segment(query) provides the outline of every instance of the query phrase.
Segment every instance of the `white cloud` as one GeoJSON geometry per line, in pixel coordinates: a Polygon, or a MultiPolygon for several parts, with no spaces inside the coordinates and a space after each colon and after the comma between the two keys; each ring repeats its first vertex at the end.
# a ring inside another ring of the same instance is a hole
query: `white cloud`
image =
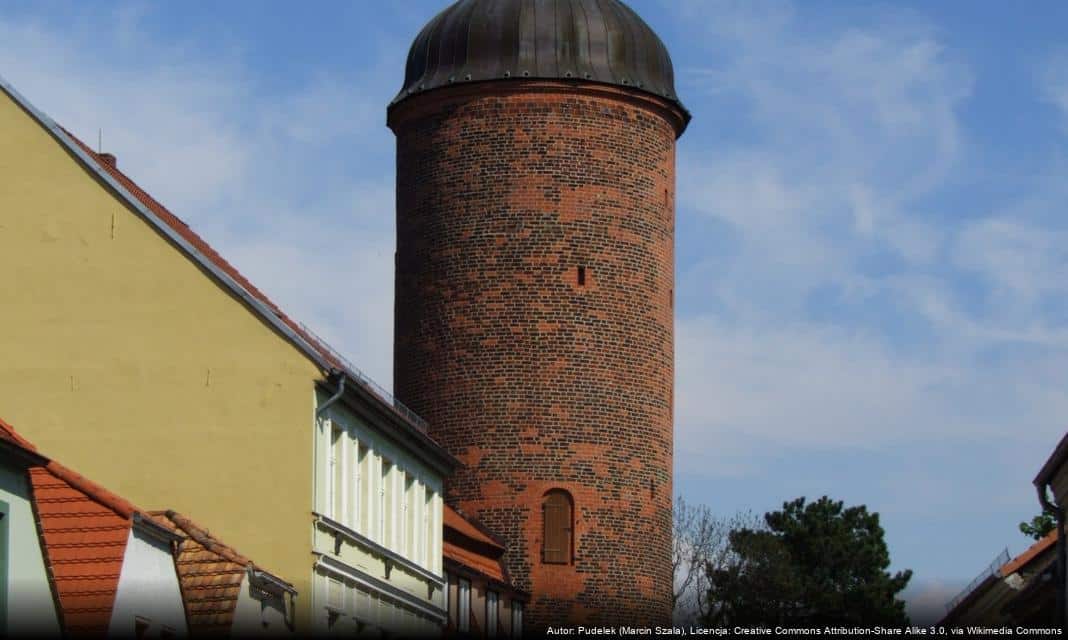
{"type": "MultiPolygon", "coordinates": [[[[1027,480],[1016,471],[1037,463],[1060,433],[1066,404],[1056,382],[1068,368],[1068,332],[1063,318],[1042,315],[1046,305],[1066,297],[1068,257],[1064,235],[1038,213],[1062,199],[1054,178],[1020,210],[990,208],[953,216],[931,204],[971,168],[962,155],[968,142],[958,112],[970,95],[973,73],[946,50],[933,30],[914,14],[857,12],[849,24],[815,19],[796,5],[701,1],[680,5],[688,30],[707,48],[708,67],[679,74],[711,102],[694,120],[713,119],[712,131],[727,131],[719,145],[681,145],[678,214],[715,220],[714,239],[726,249],[680,264],[678,287],[683,300],[677,325],[677,470],[695,475],[773,477],[768,460],[834,451],[946,450],[945,442],[968,441],[986,448],[997,477],[1022,483],[1001,488],[1013,495],[1025,495],[1027,480]]],[[[929,511],[948,495],[968,499],[966,488],[951,477],[903,466],[880,492],[885,507],[900,513],[929,511]]]]}
{"type": "Polygon", "coordinates": [[[1043,98],[1059,110],[1064,131],[1068,133],[1068,51],[1063,50],[1052,53],[1037,73],[1037,82],[1039,91],[1043,98]]]}
{"type": "Polygon", "coordinates": [[[908,604],[906,610],[913,624],[924,627],[936,624],[947,612],[946,606],[967,584],[961,581],[939,581],[934,580],[910,584],[902,594],[908,604]]]}
{"type": "Polygon", "coordinates": [[[195,44],[151,39],[140,26],[148,14],[145,6],[124,7],[102,25],[61,32],[36,22],[0,19],[0,67],[9,81],[34,104],[95,148],[102,129],[104,150],[117,154],[120,168],[195,229],[293,317],[308,324],[374,378],[388,386],[391,378],[393,211],[392,164],[381,162],[362,172],[343,163],[374,162],[374,154],[392,154],[390,135],[382,124],[389,93],[378,69],[369,65],[360,77],[344,77],[325,71],[270,91],[241,55],[240,43],[215,43],[229,54],[199,51],[195,44]],[[116,49],[104,55],[101,41],[116,49]]]}
{"type": "Polygon", "coordinates": [[[1068,292],[1068,233],[1059,230],[1037,227],[1015,219],[987,218],[968,226],[959,237],[955,248],[954,259],[960,267],[978,272],[989,282],[1000,306],[1032,313],[1034,305],[1046,296],[1062,296],[1068,292]]]}
{"type": "Polygon", "coordinates": [[[777,327],[751,327],[727,323],[711,316],[685,318],[678,322],[677,374],[679,382],[677,413],[680,464],[701,462],[706,473],[714,468],[707,465],[710,454],[729,464],[732,457],[758,452],[722,451],[722,443],[737,440],[772,443],[774,448],[790,450],[877,449],[923,441],[932,435],[933,424],[940,439],[969,438],[980,440],[1004,434],[1006,414],[1019,407],[1010,394],[1001,393],[1006,406],[993,411],[987,402],[969,397],[984,385],[983,374],[968,373],[960,364],[920,354],[912,357],[895,352],[873,337],[829,327],[822,328],[784,323],[777,327]],[[960,406],[965,400],[973,406],[960,406]]]}
{"type": "MultiPolygon", "coordinates": [[[[877,30],[848,27],[809,34],[787,5],[781,5],[770,22],[758,18],[760,11],[729,5],[727,19],[713,11],[706,21],[713,41],[721,43],[723,62],[712,69],[692,70],[701,79],[692,90],[733,98],[743,106],[744,119],[760,133],[754,143],[703,150],[689,164],[692,175],[683,180],[680,202],[754,232],[780,229],[776,243],[781,251],[790,251],[794,237],[813,230],[833,241],[822,253],[848,254],[849,244],[840,241],[864,239],[884,244],[910,261],[930,261],[938,238],[922,238],[932,233],[908,207],[942,182],[959,157],[961,131],[954,111],[968,94],[971,80],[966,70],[948,61],[936,39],[920,25],[901,22],[877,30]],[[836,227],[837,237],[825,232],[836,227]]],[[[824,269],[838,269],[848,264],[828,260],[824,269]]],[[[804,236],[801,249],[811,254],[810,238],[804,236]]]]}

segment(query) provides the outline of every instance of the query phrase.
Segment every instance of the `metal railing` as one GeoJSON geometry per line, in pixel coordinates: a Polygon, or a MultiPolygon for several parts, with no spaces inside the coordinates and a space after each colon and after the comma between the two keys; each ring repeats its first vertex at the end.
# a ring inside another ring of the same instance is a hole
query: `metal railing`
{"type": "Polygon", "coordinates": [[[429,425],[425,420],[399,400],[392,394],[364,373],[330,344],[306,325],[301,323],[301,329],[314,339],[321,347],[327,351],[334,360],[342,365],[349,377],[366,387],[422,432],[426,433],[429,425]]]}
{"type": "Polygon", "coordinates": [[[992,576],[1001,577],[1001,568],[1011,560],[1007,546],[1003,551],[999,553],[989,565],[978,575],[956,596],[945,605],[948,612],[954,608],[979,586],[983,581],[992,576]]]}

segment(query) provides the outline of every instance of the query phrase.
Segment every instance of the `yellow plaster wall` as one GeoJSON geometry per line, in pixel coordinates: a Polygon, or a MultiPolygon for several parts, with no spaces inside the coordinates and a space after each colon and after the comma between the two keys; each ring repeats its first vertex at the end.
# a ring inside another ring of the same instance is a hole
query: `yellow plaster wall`
{"type": "Polygon", "coordinates": [[[146,509],[174,509],[184,513],[251,558],[297,584],[299,612],[310,601],[314,381],[321,376],[316,367],[97,182],[48,133],[5,94],[0,91],[0,414],[47,454],[146,509]]]}

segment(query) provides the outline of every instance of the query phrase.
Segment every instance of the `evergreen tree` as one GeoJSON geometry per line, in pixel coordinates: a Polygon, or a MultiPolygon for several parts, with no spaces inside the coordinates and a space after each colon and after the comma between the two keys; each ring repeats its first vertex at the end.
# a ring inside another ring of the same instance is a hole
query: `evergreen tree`
{"type": "Polygon", "coordinates": [[[782,510],[765,514],[766,529],[739,528],[730,533],[731,560],[720,567],[709,567],[709,599],[714,605],[704,621],[712,626],[743,625],[878,625],[895,626],[909,624],[903,601],[896,597],[911,579],[911,570],[888,574],[890,559],[877,513],[869,513],[865,506],[843,508],[843,503],[824,497],[808,505],[803,497],[784,504],[782,510]]]}

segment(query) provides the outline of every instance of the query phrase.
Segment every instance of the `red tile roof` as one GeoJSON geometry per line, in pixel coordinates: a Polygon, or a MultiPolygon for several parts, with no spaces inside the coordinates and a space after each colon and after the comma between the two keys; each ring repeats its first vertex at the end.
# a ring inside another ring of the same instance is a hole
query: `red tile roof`
{"type": "Polygon", "coordinates": [[[1047,535],[1033,544],[1026,550],[1014,559],[1002,566],[1000,571],[1003,576],[1007,576],[1020,570],[1025,567],[1044,552],[1054,546],[1055,546],[1057,538],[1057,531],[1055,529],[1047,535]]]}
{"type": "Polygon", "coordinates": [[[94,152],[91,148],[66,129],[60,126],[60,130],[97,165],[98,169],[109,176],[125,189],[129,194],[174,232],[187,242],[213,266],[221,271],[257,301],[265,306],[271,314],[311,348],[327,367],[335,370],[348,372],[350,378],[366,388],[372,397],[379,399],[386,409],[398,417],[418,434],[417,438],[430,444],[453,464],[459,463],[427,435],[425,424],[406,407],[402,411],[398,399],[391,397],[383,398],[381,393],[389,393],[376,391],[377,385],[368,382],[360,372],[353,374],[351,366],[331,348],[287,315],[272,301],[185,223],[118,169],[116,160],[111,154],[94,152]]]}
{"type": "Polygon", "coordinates": [[[503,553],[505,549],[503,544],[483,531],[459,512],[453,508],[446,505],[444,508],[444,526],[478,543],[484,544],[499,550],[503,553]]]}
{"type": "Polygon", "coordinates": [[[37,453],[36,447],[17,433],[12,426],[0,419],[0,439],[30,452],[37,453]]]}
{"type": "Polygon", "coordinates": [[[40,524],[43,552],[54,584],[65,629],[75,635],[105,633],[109,624],[131,526],[133,509],[127,502],[51,461],[46,467],[34,467],[29,470],[35,504],[40,524]]]}
{"type": "Polygon", "coordinates": [[[229,632],[240,593],[240,588],[248,567],[254,565],[249,559],[211,535],[209,531],[187,518],[173,511],[158,511],[151,514],[166,527],[187,537],[179,546],[177,568],[186,608],[191,634],[224,634],[229,632]]]}
{"type": "Polygon", "coordinates": [[[113,155],[96,152],[69,131],[61,127],[65,134],[98,164],[99,168],[116,181],[144,206],[203,255],[215,266],[232,279],[258,301],[264,304],[278,319],[315,349],[324,360],[339,369],[344,367],[329,348],[322,344],[289,317],[273,302],[218,253],[183,221],[145,191],[124,173],[118,169],[113,155]]]}
{"type": "Polygon", "coordinates": [[[22,437],[7,423],[0,421],[0,439],[35,455],[41,463],[30,466],[28,470],[33,506],[38,520],[42,551],[65,631],[72,635],[99,635],[106,632],[110,622],[128,539],[136,516],[148,517],[146,513],[119,496],[57,462],[40,455],[34,445],[22,437]]]}
{"type": "Polygon", "coordinates": [[[444,558],[498,582],[508,584],[508,577],[501,561],[505,548],[502,544],[484,532],[474,523],[470,521],[461,513],[446,505],[444,509],[444,531],[443,552],[444,558]]]}
{"type": "Polygon", "coordinates": [[[463,566],[492,579],[499,582],[507,582],[500,560],[489,557],[483,554],[445,540],[443,546],[443,555],[447,560],[451,560],[463,566]]]}
{"type": "MultiPolygon", "coordinates": [[[[40,525],[42,548],[50,579],[53,583],[65,631],[73,635],[100,635],[106,632],[110,621],[129,536],[136,516],[181,537],[175,562],[191,632],[229,632],[243,579],[249,566],[281,584],[289,586],[210,534],[208,530],[174,511],[147,512],[83,476],[38,454],[45,463],[29,467],[32,498],[40,525]]],[[[0,439],[35,453],[35,446],[23,438],[8,424],[0,420],[0,439]]]]}

